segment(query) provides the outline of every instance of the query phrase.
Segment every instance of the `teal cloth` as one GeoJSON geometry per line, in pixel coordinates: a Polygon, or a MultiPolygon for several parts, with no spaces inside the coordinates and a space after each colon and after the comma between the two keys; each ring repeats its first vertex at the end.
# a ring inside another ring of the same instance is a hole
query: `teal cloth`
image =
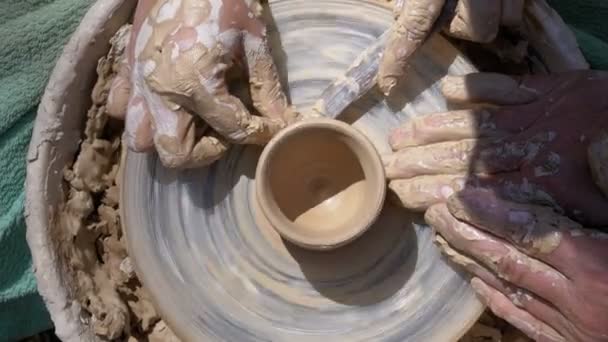
{"type": "Polygon", "coordinates": [[[67,40],[93,0],[0,0],[0,273],[0,341],[13,341],[53,327],[41,297],[37,294],[35,278],[32,271],[31,258],[25,239],[25,224],[23,214],[25,169],[26,165],[25,158],[39,101],[56,60],[67,40]]]}
{"type": "Polygon", "coordinates": [[[573,31],[583,53],[593,69],[604,70],[608,70],[608,0],[548,0],[548,2],[560,15],[573,31]]]}
{"type": "MultiPolygon", "coordinates": [[[[93,0],[0,0],[0,111],[0,199],[0,341],[10,341],[34,334],[50,327],[51,322],[40,297],[37,293],[31,265],[31,258],[25,239],[25,225],[23,215],[25,166],[25,157],[38,103],[56,59],[84,13],[93,0]]],[[[575,32],[584,54],[595,69],[608,69],[608,9],[608,0],[549,0],[575,32]]]]}

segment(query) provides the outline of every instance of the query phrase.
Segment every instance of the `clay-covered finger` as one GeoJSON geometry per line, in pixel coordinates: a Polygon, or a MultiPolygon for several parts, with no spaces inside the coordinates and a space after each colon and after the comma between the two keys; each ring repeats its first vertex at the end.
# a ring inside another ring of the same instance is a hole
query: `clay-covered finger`
{"type": "Polygon", "coordinates": [[[125,137],[128,148],[137,152],[146,152],[153,148],[154,144],[154,132],[150,110],[147,103],[142,96],[136,95],[131,97],[127,107],[127,111],[125,123],[125,137]]]}
{"type": "Polygon", "coordinates": [[[446,240],[440,235],[435,235],[435,243],[445,257],[453,263],[461,267],[468,272],[470,276],[479,278],[494,288],[503,293],[507,293],[512,292],[506,282],[500,279],[490,270],[482,265],[476,260],[452,248],[446,240]]]}
{"type": "Polygon", "coordinates": [[[518,170],[529,155],[534,152],[532,144],[528,141],[524,142],[510,142],[504,141],[496,142],[488,140],[466,139],[458,141],[442,142],[428,145],[404,148],[392,154],[383,156],[383,161],[387,178],[392,179],[402,179],[425,175],[458,174],[466,173],[475,174],[488,174],[518,170]]]}
{"type": "Polygon", "coordinates": [[[145,81],[149,88],[147,95],[156,124],[161,123],[162,127],[156,127],[160,131],[175,132],[178,128],[174,112],[187,111],[201,118],[219,134],[231,143],[242,144],[263,144],[269,141],[285,124],[283,120],[252,115],[240,99],[230,94],[225,81],[225,72],[228,66],[219,60],[215,60],[217,56],[200,57],[202,53],[196,49],[182,51],[175,65],[167,61],[171,58],[170,53],[163,50],[165,63],[159,63],[152,73],[146,76],[145,81]],[[213,62],[207,61],[199,65],[191,61],[201,59],[210,58],[213,62]],[[184,84],[194,84],[189,86],[184,89],[184,84]],[[170,79],[165,75],[173,75],[170,79]]]}
{"type": "Polygon", "coordinates": [[[507,201],[499,198],[495,191],[484,189],[467,189],[449,198],[448,207],[451,213],[459,219],[470,223],[493,234],[509,241],[529,255],[539,258],[551,264],[560,264],[559,256],[554,253],[561,244],[563,232],[575,229],[581,229],[581,225],[564,216],[558,214],[550,207],[528,204],[523,204],[507,201]]]}
{"type": "MultiPolygon", "coordinates": [[[[503,294],[517,307],[524,310],[540,321],[546,324],[561,334],[567,331],[572,325],[560,310],[547,301],[543,300],[534,294],[521,288],[510,286],[507,287],[506,291],[503,291],[495,287],[490,283],[479,277],[478,277],[488,285],[496,289],[503,294]]],[[[564,311],[569,312],[569,307],[564,311]]]]}
{"type": "Polygon", "coordinates": [[[404,75],[407,62],[410,57],[423,43],[430,33],[436,20],[437,20],[445,3],[445,0],[408,0],[404,2],[401,14],[397,19],[393,26],[391,35],[388,41],[379,67],[378,80],[378,85],[382,92],[388,95],[393,87],[397,84],[398,80],[404,75]]]}
{"type": "Polygon", "coordinates": [[[182,110],[170,111],[168,110],[162,114],[153,115],[157,129],[154,138],[154,143],[160,159],[164,166],[171,168],[183,168],[188,165],[195,142],[196,136],[196,128],[194,119],[192,115],[182,110]]]}
{"type": "Polygon", "coordinates": [[[543,342],[566,342],[565,338],[554,329],[531,314],[527,311],[518,307],[502,293],[490,286],[478,278],[474,278],[471,282],[472,287],[480,297],[496,316],[500,317],[523,332],[528,336],[536,341],[543,342]]]}
{"type": "Polygon", "coordinates": [[[487,268],[483,266],[477,261],[459,252],[450,246],[445,239],[438,235],[435,240],[443,255],[447,257],[453,263],[461,267],[474,277],[480,279],[487,285],[496,290],[505,296],[517,307],[525,310],[541,321],[552,327],[559,328],[563,328],[567,320],[559,310],[528,291],[512,285],[505,281],[500,279],[487,268]]]}
{"type": "Polygon", "coordinates": [[[196,168],[210,165],[219,159],[228,151],[230,144],[222,137],[213,131],[198,139],[192,150],[191,155],[187,164],[187,168],[196,168]]]}
{"type": "MultiPolygon", "coordinates": [[[[251,35],[261,38],[263,29],[248,6],[258,3],[239,0],[227,3],[235,13],[223,13],[219,21],[211,17],[207,7],[196,2],[182,2],[173,7],[167,2],[156,2],[159,11],[152,10],[152,14],[144,22],[145,34],[139,33],[135,46],[134,81],[145,95],[153,117],[157,135],[168,136],[179,141],[180,121],[172,112],[184,111],[200,117],[218,133],[231,142],[246,144],[263,144],[284,126],[284,122],[264,117],[253,116],[239,99],[230,94],[226,82],[226,72],[232,62],[232,51],[244,36],[251,35]],[[169,17],[164,19],[161,9],[164,5],[173,10],[165,14],[169,17]],[[220,31],[209,30],[210,27],[220,31]]],[[[169,145],[166,156],[174,155],[177,164],[181,163],[184,148],[169,145]]],[[[243,41],[246,51],[254,51],[250,46],[254,39],[243,41]]],[[[219,10],[221,3],[212,6],[219,10]]]]}
{"type": "Polygon", "coordinates": [[[475,73],[462,76],[447,75],[441,82],[441,91],[448,101],[455,103],[487,103],[499,105],[513,105],[529,103],[539,98],[542,94],[539,90],[527,86],[523,83],[507,75],[492,73],[475,73]]]}
{"type": "Polygon", "coordinates": [[[546,264],[528,256],[521,252],[504,240],[495,237],[465,222],[457,220],[449,211],[445,204],[438,204],[429,208],[425,214],[425,220],[430,225],[456,250],[477,260],[500,278],[516,286],[526,289],[559,306],[568,304],[563,295],[564,291],[571,291],[571,285],[568,279],[562,274],[546,264]]]}
{"type": "Polygon", "coordinates": [[[297,120],[299,115],[289,103],[282,87],[279,76],[269,45],[265,27],[261,21],[257,21],[251,24],[253,32],[245,35],[244,40],[244,45],[249,73],[249,80],[251,95],[255,108],[259,111],[261,115],[276,120],[282,120],[286,122],[293,122],[297,120]]]}
{"type": "Polygon", "coordinates": [[[406,148],[389,155],[383,156],[383,161],[387,178],[392,179],[404,179],[427,175],[458,174],[466,173],[471,163],[478,142],[473,139],[452,142],[446,142],[416,147],[406,148]]]}
{"type": "Polygon", "coordinates": [[[502,5],[502,0],[459,0],[455,12],[455,16],[445,30],[448,35],[461,39],[482,43],[488,43],[495,39],[497,35],[501,21],[502,5]]]}
{"type": "Polygon", "coordinates": [[[404,148],[447,141],[453,141],[484,137],[498,137],[502,133],[498,131],[492,117],[492,112],[488,109],[478,109],[476,110],[461,110],[432,114],[420,117],[413,118],[391,132],[389,138],[389,142],[393,150],[399,150],[404,148]]]}
{"type": "Polygon", "coordinates": [[[423,211],[435,204],[446,202],[450,196],[464,188],[467,176],[463,174],[461,175],[444,175],[422,176],[406,179],[396,179],[389,182],[389,188],[396,196],[399,202],[398,204],[409,210],[423,211]]]}
{"type": "MultiPolygon", "coordinates": [[[[188,91],[186,96],[181,90],[179,82],[171,83],[168,79],[162,80],[154,71],[145,79],[150,88],[147,98],[152,101],[152,114],[157,124],[160,122],[163,126],[156,129],[160,131],[175,132],[178,128],[174,112],[185,111],[197,115],[229,142],[239,144],[265,144],[281,129],[286,125],[282,119],[277,119],[252,115],[240,99],[230,94],[224,79],[226,64],[219,63],[213,67],[192,74],[201,76],[195,82],[202,82],[207,85],[199,84],[188,91]],[[212,89],[212,95],[208,92],[212,89]]],[[[179,71],[170,65],[162,65],[173,73],[186,72],[183,70],[179,71]]],[[[183,80],[181,76],[172,79],[183,80]]]]}
{"type": "Polygon", "coordinates": [[[277,120],[266,117],[254,116],[248,110],[239,99],[231,95],[223,95],[215,97],[214,106],[205,111],[204,109],[196,111],[214,130],[225,138],[230,142],[237,144],[254,144],[261,145],[266,143],[280,130],[285,126],[284,120],[277,120]]]}

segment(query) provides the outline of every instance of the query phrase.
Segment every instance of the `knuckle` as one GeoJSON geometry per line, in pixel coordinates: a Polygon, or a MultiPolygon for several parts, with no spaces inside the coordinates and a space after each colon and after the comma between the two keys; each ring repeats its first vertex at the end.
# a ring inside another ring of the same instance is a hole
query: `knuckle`
{"type": "Polygon", "coordinates": [[[434,204],[435,197],[421,184],[411,180],[396,180],[389,183],[389,189],[397,196],[399,201],[398,203],[404,207],[411,210],[420,211],[424,210],[429,207],[430,204],[434,204]]]}
{"type": "Polygon", "coordinates": [[[508,297],[515,306],[522,308],[524,308],[532,302],[533,298],[528,292],[520,288],[517,288],[517,289],[509,294],[508,297]]]}
{"type": "Polygon", "coordinates": [[[524,264],[513,259],[511,256],[507,255],[498,259],[497,264],[497,271],[500,277],[514,284],[518,284],[522,282],[526,275],[526,269],[520,265],[524,264]]]}
{"type": "Polygon", "coordinates": [[[423,41],[431,28],[434,22],[436,17],[432,11],[428,8],[420,7],[412,10],[402,17],[403,23],[403,28],[407,34],[409,39],[415,41],[423,41]]]}
{"type": "Polygon", "coordinates": [[[131,150],[135,152],[141,153],[142,152],[146,152],[149,150],[150,146],[142,143],[137,139],[135,138],[131,138],[133,139],[127,139],[127,147],[131,150]]]}

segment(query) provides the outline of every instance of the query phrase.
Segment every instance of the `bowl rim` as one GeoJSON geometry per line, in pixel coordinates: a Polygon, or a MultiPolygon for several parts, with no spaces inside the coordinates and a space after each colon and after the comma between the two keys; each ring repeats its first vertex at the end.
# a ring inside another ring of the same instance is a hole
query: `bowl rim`
{"type": "Polygon", "coordinates": [[[386,178],[383,163],[377,150],[368,137],[356,128],[341,121],[325,118],[308,118],[293,124],[282,130],[273,137],[263,150],[258,161],[255,176],[255,185],[256,199],[263,214],[274,229],[283,237],[289,241],[301,247],[317,250],[331,250],[345,245],[355,240],[367,231],[377,219],[384,205],[386,194],[386,178]],[[353,151],[359,160],[363,158],[369,161],[362,167],[367,179],[377,186],[375,191],[366,202],[363,209],[366,213],[358,224],[338,235],[330,237],[313,238],[300,234],[293,229],[289,229],[293,224],[280,210],[278,204],[274,202],[270,189],[269,178],[269,161],[277,150],[287,138],[311,129],[327,129],[341,134],[361,148],[353,151]]]}

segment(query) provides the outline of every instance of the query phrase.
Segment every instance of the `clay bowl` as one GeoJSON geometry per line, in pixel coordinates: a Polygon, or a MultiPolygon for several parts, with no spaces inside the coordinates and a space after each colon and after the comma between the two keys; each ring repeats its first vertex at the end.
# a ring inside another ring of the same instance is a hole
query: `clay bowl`
{"type": "Polygon", "coordinates": [[[304,248],[320,250],[328,250],[342,246],[354,240],[366,231],[378,217],[383,205],[386,191],[384,171],[381,160],[374,146],[364,135],[354,128],[342,122],[329,119],[308,119],[288,127],[275,136],[263,151],[256,170],[256,193],[260,208],[272,226],[286,239],[304,248]]]}

